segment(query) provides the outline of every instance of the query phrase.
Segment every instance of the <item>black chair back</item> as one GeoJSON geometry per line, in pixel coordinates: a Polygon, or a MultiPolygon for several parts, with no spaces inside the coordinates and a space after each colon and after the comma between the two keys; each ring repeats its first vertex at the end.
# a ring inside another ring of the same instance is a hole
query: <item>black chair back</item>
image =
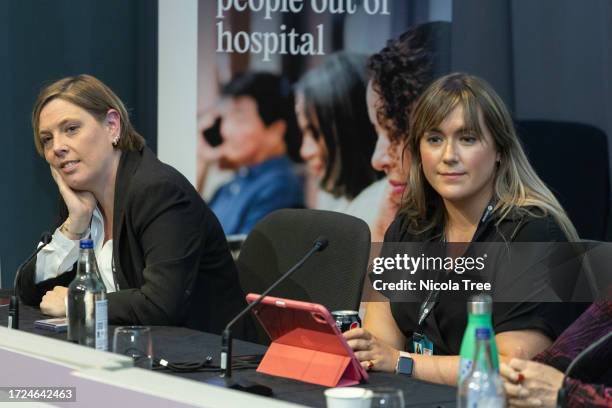
{"type": "Polygon", "coordinates": [[[537,173],[554,193],[574,224],[581,238],[597,240],[605,240],[610,204],[610,188],[608,146],[606,134],[599,129],[589,125],[576,123],[534,120],[525,120],[517,122],[517,130],[530,161],[537,173]]]}
{"type": "Polygon", "coordinates": [[[330,310],[358,310],[370,252],[370,230],[363,220],[345,214],[328,211],[304,209],[284,209],[273,212],[257,223],[244,242],[237,260],[240,282],[244,293],[262,293],[306,254],[311,248],[318,237],[325,236],[330,242],[325,250],[315,254],[297,271],[269,295],[322,304],[330,310]]]}

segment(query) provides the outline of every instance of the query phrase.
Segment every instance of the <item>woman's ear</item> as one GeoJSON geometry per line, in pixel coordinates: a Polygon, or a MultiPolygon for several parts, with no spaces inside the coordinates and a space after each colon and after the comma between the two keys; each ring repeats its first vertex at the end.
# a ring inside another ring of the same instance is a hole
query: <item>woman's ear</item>
{"type": "Polygon", "coordinates": [[[116,138],[120,137],[121,131],[121,124],[120,115],[118,111],[114,109],[109,109],[106,115],[104,122],[104,127],[109,131],[110,139],[113,140],[116,138]]]}

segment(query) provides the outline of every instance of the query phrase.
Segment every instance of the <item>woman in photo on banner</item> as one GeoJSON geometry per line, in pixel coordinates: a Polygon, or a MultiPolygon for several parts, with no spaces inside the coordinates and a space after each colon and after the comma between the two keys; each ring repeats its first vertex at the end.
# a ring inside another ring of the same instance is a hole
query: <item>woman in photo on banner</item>
{"type": "MultiPolygon", "coordinates": [[[[366,57],[358,54],[339,52],[326,57],[322,64],[306,73],[296,84],[296,100],[295,111],[302,134],[302,142],[300,153],[307,166],[308,174],[318,185],[315,208],[342,212],[363,219],[374,233],[378,215],[376,209],[382,207],[386,192],[386,180],[378,180],[381,176],[370,165],[370,159],[374,150],[376,139],[375,129],[368,120],[366,101],[366,57]]],[[[391,216],[384,228],[393,220],[391,216]]]]}

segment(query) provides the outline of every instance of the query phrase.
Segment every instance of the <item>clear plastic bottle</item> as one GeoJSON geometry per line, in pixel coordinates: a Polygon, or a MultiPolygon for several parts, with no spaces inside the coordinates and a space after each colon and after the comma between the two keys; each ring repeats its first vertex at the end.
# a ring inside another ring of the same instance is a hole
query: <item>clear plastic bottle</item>
{"type": "Polygon", "coordinates": [[[472,297],[467,303],[468,321],[461,344],[460,351],[460,365],[458,386],[460,385],[465,377],[470,371],[473,365],[473,360],[475,353],[476,338],[475,333],[477,328],[488,328],[491,333],[491,337],[490,341],[492,352],[492,367],[499,373],[497,350],[492,322],[492,298],[488,295],[481,294],[472,297]]]}
{"type": "Polygon", "coordinates": [[[476,346],[472,368],[458,388],[458,395],[457,402],[459,408],[498,408],[505,407],[505,395],[502,381],[499,375],[492,365],[491,330],[487,328],[476,328],[476,346]]]}
{"type": "Polygon", "coordinates": [[[101,350],[108,350],[108,327],[106,289],[98,269],[93,248],[93,241],[89,239],[80,240],[80,250],[76,276],[69,286],[67,296],[68,340],[101,350]]]}

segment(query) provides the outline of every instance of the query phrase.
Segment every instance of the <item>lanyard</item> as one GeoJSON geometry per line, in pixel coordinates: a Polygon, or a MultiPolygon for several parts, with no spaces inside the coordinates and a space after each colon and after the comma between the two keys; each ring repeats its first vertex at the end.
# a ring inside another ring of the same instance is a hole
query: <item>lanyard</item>
{"type": "MultiPolygon", "coordinates": [[[[420,306],[418,315],[417,326],[414,332],[420,333],[423,324],[426,319],[435,307],[439,296],[439,290],[432,290],[428,295],[424,302],[420,306]]],[[[496,201],[494,196],[489,202],[480,220],[478,225],[477,230],[481,228],[482,226],[488,219],[492,213],[495,207],[496,201]]],[[[443,233],[443,243],[446,243],[446,240],[443,233]]]]}
{"type": "Polygon", "coordinates": [[[419,311],[419,316],[417,325],[417,329],[414,331],[420,332],[420,328],[427,317],[435,307],[437,303],[437,299],[439,296],[439,290],[432,290],[428,295],[425,301],[421,305],[419,311]]]}

